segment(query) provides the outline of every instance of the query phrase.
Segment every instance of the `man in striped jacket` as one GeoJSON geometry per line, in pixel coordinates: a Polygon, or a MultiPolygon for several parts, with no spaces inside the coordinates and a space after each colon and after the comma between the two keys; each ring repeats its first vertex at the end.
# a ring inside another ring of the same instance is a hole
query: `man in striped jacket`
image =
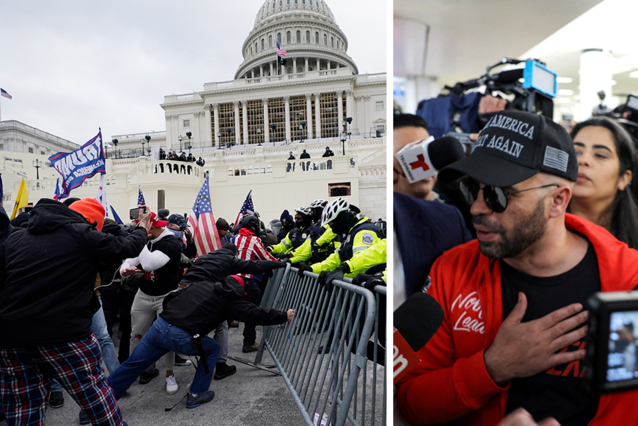
{"type": "MultiPolygon", "coordinates": [[[[253,261],[260,260],[276,260],[264,247],[261,240],[256,234],[260,229],[260,221],[256,216],[250,215],[246,215],[240,220],[239,225],[240,230],[233,238],[233,242],[236,246],[238,250],[238,256],[240,259],[253,261]]],[[[247,294],[247,300],[256,305],[260,305],[262,290],[263,290],[262,283],[263,275],[253,274],[237,274],[244,278],[244,287],[247,294]]],[[[243,332],[244,339],[242,353],[257,351],[255,324],[250,323],[246,323],[243,332]]]]}

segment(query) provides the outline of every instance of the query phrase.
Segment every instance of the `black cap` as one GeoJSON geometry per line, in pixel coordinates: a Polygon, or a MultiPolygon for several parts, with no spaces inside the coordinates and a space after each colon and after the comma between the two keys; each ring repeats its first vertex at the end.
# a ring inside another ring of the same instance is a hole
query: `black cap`
{"type": "Polygon", "coordinates": [[[484,184],[501,187],[508,187],[530,178],[540,172],[558,176],[576,182],[578,173],[578,164],[572,139],[562,127],[546,117],[533,113],[517,111],[503,111],[494,115],[480,133],[475,150],[467,157],[454,163],[440,171],[439,178],[444,184],[466,175],[484,184]]]}

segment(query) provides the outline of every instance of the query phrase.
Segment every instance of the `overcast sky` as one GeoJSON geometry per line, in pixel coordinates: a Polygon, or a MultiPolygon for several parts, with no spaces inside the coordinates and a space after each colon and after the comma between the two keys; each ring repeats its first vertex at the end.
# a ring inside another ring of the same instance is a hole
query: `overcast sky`
{"type": "MultiPolygon", "coordinates": [[[[203,90],[203,83],[232,80],[235,72],[242,61],[241,46],[254,25],[254,19],[264,0],[188,0],[180,2],[163,0],[113,0],[106,2],[78,0],[3,2],[0,30],[0,86],[13,96],[12,100],[1,98],[1,120],[16,120],[76,143],[82,144],[97,134],[99,126],[106,142],[113,135],[165,130],[164,112],[160,106],[165,95],[188,93],[203,90]]],[[[386,72],[386,0],[326,0],[349,43],[348,54],[353,58],[361,73],[386,72]]]]}

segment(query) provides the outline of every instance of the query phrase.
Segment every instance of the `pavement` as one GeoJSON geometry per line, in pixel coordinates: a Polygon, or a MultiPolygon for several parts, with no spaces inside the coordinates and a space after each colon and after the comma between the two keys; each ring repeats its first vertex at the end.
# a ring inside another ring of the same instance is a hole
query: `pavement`
{"type": "MultiPolygon", "coordinates": [[[[228,359],[228,364],[237,366],[237,373],[221,380],[213,380],[210,389],[216,392],[215,398],[210,402],[193,409],[187,409],[185,405],[185,395],[195,373],[194,366],[175,367],[175,376],[180,389],[175,395],[167,395],[165,390],[164,369],[161,360],[156,363],[161,375],[144,385],[135,382],[119,402],[125,421],[131,426],[197,426],[201,425],[250,426],[276,425],[281,426],[299,426],[304,424],[301,414],[281,376],[228,359]],[[176,406],[167,413],[164,409],[176,406]]],[[[79,408],[69,395],[64,392],[65,403],[63,407],[55,409],[47,408],[46,417],[46,425],[53,426],[79,425],[79,408]]],[[[256,352],[245,354],[241,353],[243,324],[238,328],[230,328],[229,333],[229,356],[253,362],[256,352]]],[[[265,350],[263,364],[273,365],[271,356],[265,350]]],[[[261,337],[261,327],[258,326],[258,342],[261,337]]],[[[0,422],[0,426],[5,426],[7,422],[0,422]]]]}

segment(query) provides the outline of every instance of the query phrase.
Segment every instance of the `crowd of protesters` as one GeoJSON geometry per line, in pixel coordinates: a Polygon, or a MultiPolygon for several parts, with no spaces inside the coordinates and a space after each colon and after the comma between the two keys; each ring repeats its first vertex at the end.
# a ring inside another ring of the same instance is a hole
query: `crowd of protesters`
{"type": "Polygon", "coordinates": [[[201,156],[196,160],[192,153],[187,154],[183,151],[178,154],[175,150],[166,154],[163,148],[160,148],[159,153],[159,160],[167,160],[187,162],[194,162],[198,165],[203,167],[205,164],[205,160],[201,156]]]}
{"type": "Polygon", "coordinates": [[[199,256],[185,215],[151,212],[144,206],[139,207],[138,219],[124,226],[106,218],[104,209],[96,200],[71,198],[61,202],[43,199],[10,222],[4,210],[0,209],[0,323],[16,325],[0,328],[0,399],[8,424],[43,424],[46,408],[64,406],[64,390],[79,406],[79,423],[126,425],[117,402],[136,379],[145,386],[161,375],[154,363],[162,358],[165,391],[170,395],[185,387],[173,366],[190,365],[192,357],[199,357],[195,376],[186,393],[186,408],[193,408],[213,400],[212,379],[221,380],[236,373],[236,366],[228,364],[228,327],[244,323],[242,353],[258,351],[256,326],[281,324],[291,320],[295,311],[266,310],[259,306],[272,270],[284,267],[289,263],[303,271],[318,272],[320,284],[331,290],[334,279],[359,276],[357,283],[371,288],[385,284],[385,233],[365,217],[359,217],[360,210],[341,197],[332,201],[318,200],[294,210],[294,217],[287,210],[267,228],[256,213],[245,215],[234,225],[219,217],[215,223],[222,248],[199,256]],[[110,374],[105,379],[102,362],[110,374]]]}
{"type": "MultiPolygon", "coordinates": [[[[633,290],[638,282],[638,212],[636,202],[636,139],[614,118],[595,116],[568,129],[539,114],[504,109],[503,105],[490,111],[480,111],[481,133],[468,135],[475,147],[465,157],[438,170],[438,175],[411,183],[394,157],[394,310],[413,294],[427,292],[443,308],[443,323],[418,353],[421,363],[396,386],[397,407],[394,424],[515,424],[523,418],[543,424],[618,424],[635,417],[635,398],[630,391],[602,396],[594,392],[584,377],[586,340],[587,300],[593,293],[633,290]]],[[[394,154],[409,143],[429,138],[428,123],[418,115],[394,113],[394,154]]],[[[632,326],[623,328],[628,343],[636,341],[632,326]]]]}

